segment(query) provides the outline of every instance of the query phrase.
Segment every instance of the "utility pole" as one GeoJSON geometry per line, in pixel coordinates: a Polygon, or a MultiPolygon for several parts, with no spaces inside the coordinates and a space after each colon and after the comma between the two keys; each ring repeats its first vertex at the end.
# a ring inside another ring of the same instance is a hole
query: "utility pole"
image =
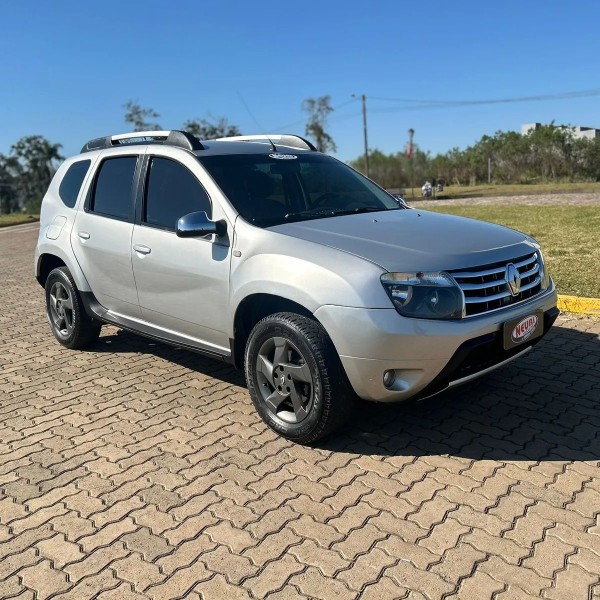
{"type": "Polygon", "coordinates": [[[364,139],[365,155],[366,169],[366,173],[367,177],[370,177],[369,157],[368,148],[367,125],[366,97],[366,95],[362,93],[362,103],[363,119],[364,139]]]}
{"type": "MultiPolygon", "coordinates": [[[[364,149],[366,172],[366,176],[370,177],[369,155],[368,150],[367,120],[366,95],[362,93],[361,97],[362,103],[363,122],[364,142],[364,149]]],[[[353,94],[352,93],[352,97],[357,98],[357,95],[353,94]]]]}
{"type": "Polygon", "coordinates": [[[413,128],[408,129],[409,138],[409,142],[407,151],[407,155],[409,159],[410,163],[410,176],[412,192],[412,198],[415,199],[414,192],[414,174],[413,151],[413,140],[415,132],[413,128]]]}

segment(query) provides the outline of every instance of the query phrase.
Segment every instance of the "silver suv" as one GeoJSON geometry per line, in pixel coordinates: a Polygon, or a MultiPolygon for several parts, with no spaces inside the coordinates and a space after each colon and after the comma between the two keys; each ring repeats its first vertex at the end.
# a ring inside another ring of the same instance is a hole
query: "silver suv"
{"type": "Polygon", "coordinates": [[[332,157],[321,154],[306,139],[288,135],[251,136],[202,141],[180,130],[115,135],[93,140],[60,167],[43,201],[35,265],[36,278],[45,289],[48,319],[55,338],[67,348],[80,348],[96,341],[104,322],[244,367],[249,391],[258,413],[272,430],[293,441],[312,442],[334,431],[347,416],[356,397],[384,403],[426,397],[490,371],[526,353],[546,333],[558,315],[555,287],[545,268],[539,245],[529,236],[494,224],[410,209],[367,178],[332,157]]]}

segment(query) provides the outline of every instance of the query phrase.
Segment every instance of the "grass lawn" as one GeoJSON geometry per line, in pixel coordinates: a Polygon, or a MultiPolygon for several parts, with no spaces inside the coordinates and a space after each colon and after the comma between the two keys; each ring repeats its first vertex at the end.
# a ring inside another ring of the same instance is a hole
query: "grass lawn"
{"type": "MultiPolygon", "coordinates": [[[[477,197],[513,195],[529,195],[555,193],[577,193],[600,192],[600,182],[564,183],[551,182],[547,183],[525,184],[487,185],[464,186],[450,185],[444,188],[443,192],[435,193],[438,199],[468,198],[477,197]]],[[[421,187],[419,186],[414,188],[414,194],[416,199],[421,199],[421,187]]],[[[412,197],[412,188],[408,187],[405,190],[407,200],[412,197]]]]}
{"type": "Polygon", "coordinates": [[[0,214],[0,227],[4,227],[12,225],[15,225],[39,221],[39,215],[18,214],[14,214],[4,215],[0,214]]]}
{"type": "Polygon", "coordinates": [[[548,269],[558,289],[561,294],[600,298],[600,210],[593,206],[562,206],[558,205],[546,206],[496,205],[494,206],[444,206],[431,208],[431,210],[489,221],[517,229],[534,237],[540,243],[548,269]]]}

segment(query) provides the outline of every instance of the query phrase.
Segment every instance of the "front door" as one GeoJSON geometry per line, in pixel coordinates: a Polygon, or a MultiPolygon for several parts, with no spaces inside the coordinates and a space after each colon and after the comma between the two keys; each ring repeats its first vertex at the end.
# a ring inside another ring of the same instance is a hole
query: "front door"
{"type": "Polygon", "coordinates": [[[207,350],[228,354],[230,350],[225,307],[228,299],[230,258],[230,242],[211,236],[203,238],[178,238],[175,232],[177,220],[182,216],[191,212],[204,211],[211,217],[212,209],[210,198],[193,171],[194,165],[185,166],[180,162],[167,157],[150,156],[140,221],[134,227],[132,242],[133,254],[133,267],[143,319],[169,332],[174,332],[207,350]]]}

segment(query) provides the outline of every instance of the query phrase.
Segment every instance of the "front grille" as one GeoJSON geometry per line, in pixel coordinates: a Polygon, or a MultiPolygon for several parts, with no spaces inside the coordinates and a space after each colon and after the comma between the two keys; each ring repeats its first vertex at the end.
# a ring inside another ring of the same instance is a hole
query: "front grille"
{"type": "Polygon", "coordinates": [[[534,296],[540,292],[541,286],[542,267],[537,253],[533,253],[509,262],[497,263],[450,273],[464,293],[466,305],[466,317],[481,314],[518,303],[534,296]],[[511,291],[507,277],[511,262],[519,273],[520,281],[520,290],[515,296],[511,291]]]}

